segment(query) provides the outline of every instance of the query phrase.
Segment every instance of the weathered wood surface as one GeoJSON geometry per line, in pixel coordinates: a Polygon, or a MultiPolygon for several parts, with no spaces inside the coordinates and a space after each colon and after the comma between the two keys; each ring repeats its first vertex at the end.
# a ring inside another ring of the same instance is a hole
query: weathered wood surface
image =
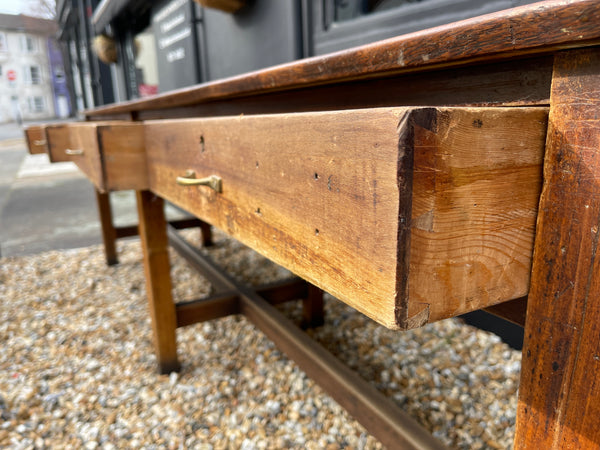
{"type": "MultiPolygon", "coordinates": [[[[318,326],[323,324],[322,291],[299,278],[290,279],[257,287],[255,291],[259,296],[271,304],[279,304],[295,300],[303,299],[303,306],[309,303],[309,310],[303,308],[303,324],[307,326],[318,326]]],[[[225,291],[197,300],[176,303],[177,326],[182,327],[226,316],[240,313],[240,299],[239,292],[233,291],[225,291]]]]}
{"type": "Polygon", "coordinates": [[[138,123],[106,122],[82,122],[46,126],[49,157],[52,162],[73,161],[87,176],[101,192],[130,189],[142,190],[147,188],[147,175],[145,157],[145,145],[142,125],[138,123]]]}
{"type": "Polygon", "coordinates": [[[541,163],[546,127],[546,108],[438,109],[385,108],[381,109],[306,114],[147,122],[145,126],[150,188],[159,195],[199,216],[390,328],[409,328],[522,296],[528,289],[534,223],[541,182],[541,163]],[[205,187],[182,187],[174,181],[190,169],[200,177],[218,174],[223,180],[222,194],[205,187]]]}
{"type": "Polygon", "coordinates": [[[25,129],[25,134],[29,152],[31,154],[42,154],[47,152],[47,144],[44,125],[38,125],[34,126],[30,126],[25,129]]]}
{"type": "Polygon", "coordinates": [[[176,309],[173,301],[168,250],[167,225],[164,213],[164,201],[148,191],[136,191],[136,197],[139,220],[139,233],[142,245],[147,295],[152,322],[155,351],[160,373],[168,373],[179,370],[179,364],[177,355],[176,334],[177,322],[176,309]]]}
{"type": "Polygon", "coordinates": [[[96,187],[99,191],[106,191],[104,176],[96,131],[96,125],[80,124],[61,124],[47,126],[46,131],[49,158],[51,162],[61,162],[70,161],[74,162],[96,187]]]}
{"type": "Polygon", "coordinates": [[[118,263],[118,258],[116,249],[117,231],[113,223],[113,218],[109,195],[108,193],[103,193],[95,189],[96,196],[96,200],[101,228],[101,232],[107,265],[114,265],[118,263]]]}
{"type": "Polygon", "coordinates": [[[555,51],[561,49],[600,44],[600,3],[596,0],[582,0],[566,2],[562,0],[551,0],[479,17],[414,33],[345,51],[295,62],[249,74],[178,90],[146,99],[130,101],[86,111],[88,116],[99,116],[105,114],[119,114],[137,111],[178,107],[228,98],[262,94],[311,86],[393,75],[470,63],[513,58],[517,56],[555,51]]]}
{"type": "Polygon", "coordinates": [[[545,180],[538,219],[531,287],[528,304],[515,443],[515,448],[534,448],[555,449],[600,447],[600,330],[600,259],[597,255],[600,223],[600,50],[596,49],[566,52],[556,56],[549,122],[548,141],[544,168],[545,180]]]}
{"type": "Polygon", "coordinates": [[[148,188],[144,134],[142,125],[137,123],[98,125],[98,138],[101,145],[107,190],[115,191],[131,189],[136,190],[143,190],[148,188]]]}
{"type": "MultiPolygon", "coordinates": [[[[550,90],[553,58],[550,54],[541,57],[504,61],[487,64],[426,72],[406,74],[398,76],[356,81],[241,97],[228,98],[189,106],[136,111],[136,120],[153,120],[175,118],[209,117],[244,114],[266,114],[371,108],[375,107],[420,106],[532,106],[549,104],[550,90]]],[[[101,121],[104,116],[97,116],[101,121]]]]}
{"type": "Polygon", "coordinates": [[[410,273],[408,279],[408,295],[417,309],[419,303],[428,304],[429,321],[441,319],[527,295],[537,206],[541,189],[542,163],[547,121],[547,109],[459,109],[441,110],[430,117],[426,114],[415,117],[412,217],[410,236],[410,273]]]}

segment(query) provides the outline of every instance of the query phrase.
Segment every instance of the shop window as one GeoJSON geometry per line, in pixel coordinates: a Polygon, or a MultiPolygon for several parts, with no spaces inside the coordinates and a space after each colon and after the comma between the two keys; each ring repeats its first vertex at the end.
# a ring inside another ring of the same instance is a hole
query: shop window
{"type": "Polygon", "coordinates": [[[139,97],[146,97],[154,95],[158,92],[158,75],[157,58],[155,37],[150,27],[135,36],[134,44],[135,54],[136,77],[139,97]]]}
{"type": "Polygon", "coordinates": [[[333,7],[334,21],[339,22],[353,19],[365,15],[391,9],[407,4],[420,2],[423,0],[334,0],[333,7]]]}
{"type": "Polygon", "coordinates": [[[6,36],[4,33],[0,32],[0,52],[5,52],[8,50],[7,45],[6,36]]]}

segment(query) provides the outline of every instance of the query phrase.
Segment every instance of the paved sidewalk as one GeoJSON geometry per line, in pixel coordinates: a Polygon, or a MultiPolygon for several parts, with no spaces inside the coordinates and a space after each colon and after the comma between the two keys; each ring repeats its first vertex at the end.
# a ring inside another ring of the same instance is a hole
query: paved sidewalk
{"type": "MultiPolygon", "coordinates": [[[[94,191],[90,183],[72,163],[60,163],[50,164],[47,155],[29,155],[26,146],[21,127],[14,124],[0,124],[0,256],[22,255],[36,253],[53,249],[64,249],[80,247],[101,243],[101,236],[94,191]]],[[[124,192],[111,194],[111,201],[117,225],[133,224],[137,222],[133,193],[124,192]]]]}
{"type": "MultiPolygon", "coordinates": [[[[102,243],[94,187],[72,162],[50,163],[46,154],[29,155],[22,128],[13,122],[12,124],[0,124],[0,257],[32,254],[50,250],[76,248],[102,243]]],[[[111,193],[111,204],[115,226],[137,225],[137,212],[133,190],[111,193]]],[[[175,219],[186,217],[185,213],[169,205],[166,210],[168,218],[175,219]]]]}

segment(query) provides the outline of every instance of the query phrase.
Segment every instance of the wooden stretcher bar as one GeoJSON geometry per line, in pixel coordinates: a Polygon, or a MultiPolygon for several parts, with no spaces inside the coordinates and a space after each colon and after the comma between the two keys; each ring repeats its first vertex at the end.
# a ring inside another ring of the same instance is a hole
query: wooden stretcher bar
{"type": "MultiPolygon", "coordinates": [[[[226,294],[201,301],[203,317],[207,320],[233,314],[243,314],[275,342],[312,378],[316,380],[334,399],[389,448],[399,447],[406,449],[439,449],[444,448],[413,419],[401,410],[387,398],[304,333],[272,305],[277,302],[301,298],[311,301],[310,286],[296,281],[266,288],[259,288],[255,291],[236,282],[219,268],[207,257],[194,248],[177,234],[173,228],[168,228],[169,243],[195,268],[205,275],[213,285],[228,290],[226,294]],[[267,302],[264,297],[271,298],[267,302]]],[[[187,306],[178,304],[176,308],[178,315],[185,310],[187,306]]]]}

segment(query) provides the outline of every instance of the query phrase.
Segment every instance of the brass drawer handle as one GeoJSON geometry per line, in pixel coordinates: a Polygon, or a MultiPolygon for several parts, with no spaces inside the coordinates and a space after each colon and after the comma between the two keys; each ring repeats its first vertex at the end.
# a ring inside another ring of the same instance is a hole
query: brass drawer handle
{"type": "Polygon", "coordinates": [[[65,154],[70,155],[82,155],[84,154],[84,150],[82,149],[66,149],[65,152],[65,154]]]}
{"type": "Polygon", "coordinates": [[[222,191],[222,179],[216,175],[212,175],[208,177],[202,178],[196,178],[195,172],[190,170],[182,177],[177,177],[176,181],[178,185],[187,186],[207,186],[219,193],[223,192],[222,191]]]}
{"type": "Polygon", "coordinates": [[[46,144],[46,140],[44,139],[40,139],[42,140],[34,140],[33,143],[36,146],[45,146],[46,144]]]}

